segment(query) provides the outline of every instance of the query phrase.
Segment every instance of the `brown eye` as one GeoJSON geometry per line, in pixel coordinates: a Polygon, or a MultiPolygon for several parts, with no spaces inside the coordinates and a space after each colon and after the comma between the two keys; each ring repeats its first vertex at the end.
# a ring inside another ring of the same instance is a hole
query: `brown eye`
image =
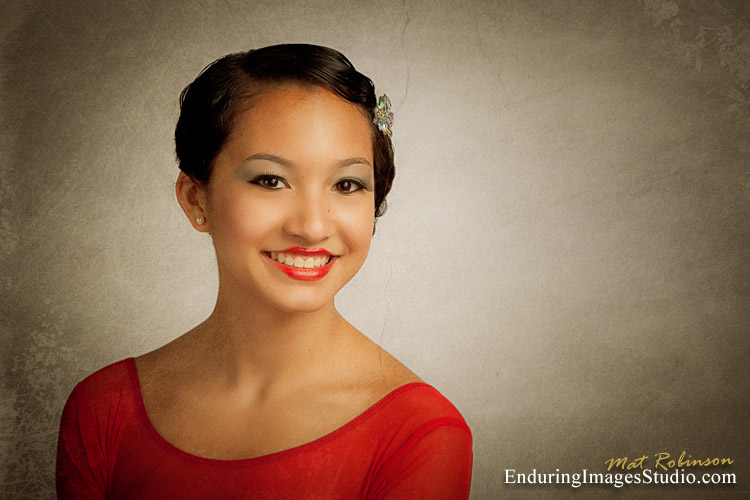
{"type": "Polygon", "coordinates": [[[261,175],[249,182],[256,184],[264,188],[271,190],[277,190],[283,188],[283,179],[277,176],[271,175],[261,175]]]}
{"type": "Polygon", "coordinates": [[[353,180],[347,180],[349,179],[340,181],[336,184],[337,190],[346,193],[352,193],[362,189],[363,186],[358,182],[353,180]]]}

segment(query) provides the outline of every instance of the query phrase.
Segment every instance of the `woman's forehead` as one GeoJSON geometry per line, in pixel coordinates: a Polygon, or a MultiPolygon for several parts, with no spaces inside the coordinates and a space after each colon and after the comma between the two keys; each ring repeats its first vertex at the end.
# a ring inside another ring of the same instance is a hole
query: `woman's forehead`
{"type": "Polygon", "coordinates": [[[294,85],[286,85],[265,93],[236,119],[225,148],[236,154],[244,154],[244,158],[256,154],[268,154],[288,158],[293,161],[297,157],[316,157],[340,160],[351,157],[367,157],[372,164],[372,137],[371,126],[367,117],[358,106],[321,87],[306,88],[294,85]]]}

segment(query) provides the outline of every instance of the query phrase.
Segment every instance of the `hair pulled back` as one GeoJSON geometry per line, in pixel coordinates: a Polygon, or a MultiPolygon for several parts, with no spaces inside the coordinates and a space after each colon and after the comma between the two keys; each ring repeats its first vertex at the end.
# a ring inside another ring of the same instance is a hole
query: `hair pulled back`
{"type": "Polygon", "coordinates": [[[252,106],[254,99],[278,86],[291,83],[307,87],[322,87],[359,106],[369,119],[372,133],[375,185],[375,217],[381,216],[386,208],[386,196],[390,190],[395,173],[394,156],[391,139],[379,131],[372,120],[376,99],[373,83],[368,77],[357,71],[348,59],[338,51],[327,47],[304,44],[281,44],[224,56],[210,64],[182,92],[180,98],[180,115],[175,132],[176,153],[180,169],[197,181],[205,184],[210,180],[213,161],[226,141],[239,114],[252,106]]]}

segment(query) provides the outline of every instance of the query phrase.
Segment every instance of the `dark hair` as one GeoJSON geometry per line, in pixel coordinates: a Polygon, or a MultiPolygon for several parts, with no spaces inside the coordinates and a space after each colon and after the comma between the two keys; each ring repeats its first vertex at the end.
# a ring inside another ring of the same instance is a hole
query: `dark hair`
{"type": "Polygon", "coordinates": [[[375,217],[382,215],[386,208],[385,198],[390,190],[395,173],[392,142],[388,136],[378,130],[372,119],[376,101],[373,83],[368,77],[358,72],[344,55],[331,48],[305,44],[283,44],[227,55],[211,63],[182,92],[180,98],[181,113],[175,131],[176,152],[180,169],[198,182],[209,183],[213,161],[231,132],[236,117],[251,106],[254,98],[276,86],[291,83],[309,87],[322,87],[359,106],[369,119],[372,131],[375,186],[375,217]]]}

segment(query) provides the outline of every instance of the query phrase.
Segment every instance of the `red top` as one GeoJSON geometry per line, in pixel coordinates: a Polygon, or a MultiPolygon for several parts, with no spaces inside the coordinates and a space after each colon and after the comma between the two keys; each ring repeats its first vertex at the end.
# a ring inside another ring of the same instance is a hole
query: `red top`
{"type": "Polygon", "coordinates": [[[80,382],[72,392],[63,411],[58,443],[56,473],[58,498],[95,499],[199,498],[228,499],[443,499],[450,500],[467,499],[469,495],[473,455],[470,429],[456,408],[434,388],[424,383],[409,383],[394,390],[349,423],[312,442],[272,454],[241,460],[217,460],[194,456],[175,447],[160,436],[149,420],[143,402],[134,359],[128,358],[101,369],[80,382]]]}

